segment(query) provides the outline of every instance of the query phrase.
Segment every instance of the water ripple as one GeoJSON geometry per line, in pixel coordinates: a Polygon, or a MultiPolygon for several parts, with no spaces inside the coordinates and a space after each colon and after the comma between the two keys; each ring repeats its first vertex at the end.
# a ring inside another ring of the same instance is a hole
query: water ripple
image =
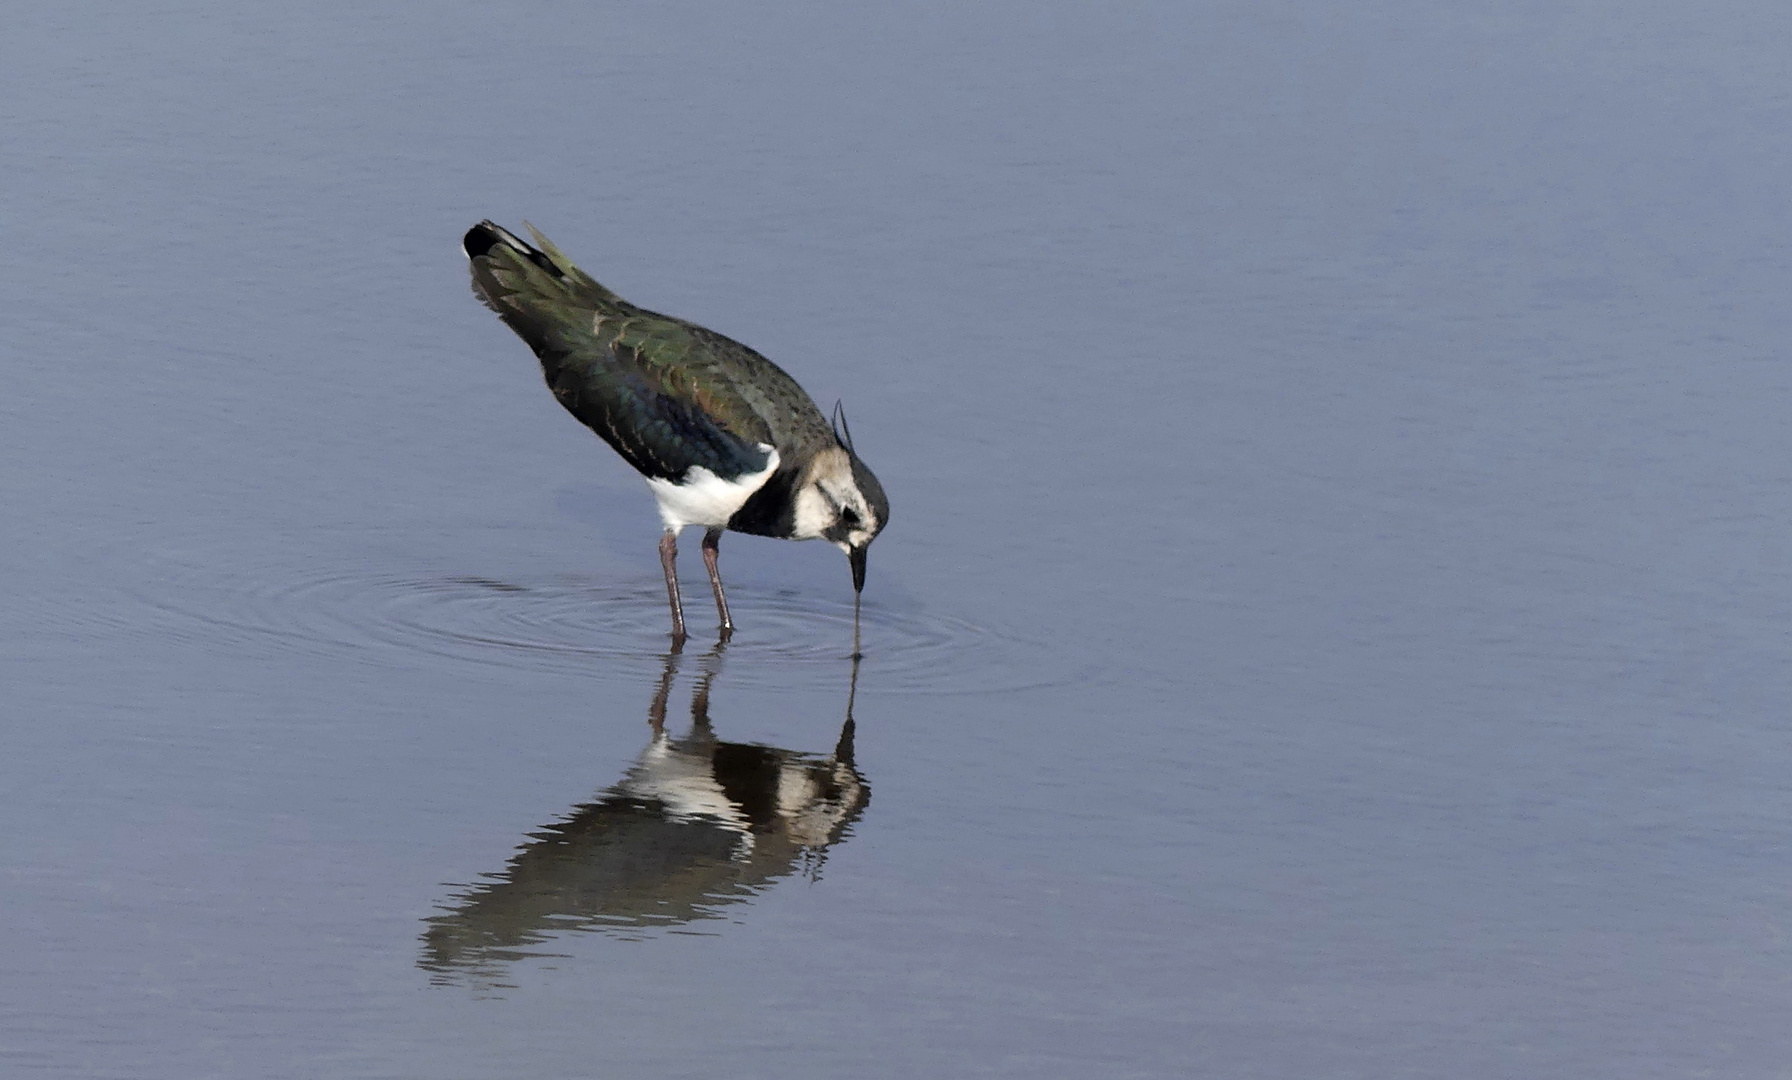
{"type": "MultiPolygon", "coordinates": [[[[206,550],[187,545],[131,549],[123,589],[134,603],[115,615],[133,630],[261,653],[293,650],[381,664],[412,658],[559,673],[611,672],[656,664],[669,643],[663,584],[643,577],[608,581],[563,574],[390,572],[364,565],[369,557],[389,568],[392,556],[384,542],[362,553],[338,541],[252,553],[206,550]]],[[[1086,675],[1049,661],[1043,645],[950,615],[894,610],[871,600],[864,606],[864,650],[881,692],[962,694],[1058,685],[1086,675]]],[[[739,682],[833,685],[852,644],[851,599],[756,587],[749,583],[729,587],[738,630],[729,645],[730,657],[773,661],[767,664],[735,663],[739,682]]],[[[708,589],[699,581],[686,583],[686,607],[694,628],[692,646],[705,645],[713,633],[708,589]]]]}

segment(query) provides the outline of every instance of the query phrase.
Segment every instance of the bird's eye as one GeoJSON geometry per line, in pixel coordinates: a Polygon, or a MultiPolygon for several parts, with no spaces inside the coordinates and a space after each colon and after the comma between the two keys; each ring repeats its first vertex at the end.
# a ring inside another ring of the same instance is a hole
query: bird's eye
{"type": "Polygon", "coordinates": [[[850,527],[857,527],[860,523],[860,517],[856,510],[851,507],[842,507],[840,511],[840,519],[842,523],[850,527]]]}

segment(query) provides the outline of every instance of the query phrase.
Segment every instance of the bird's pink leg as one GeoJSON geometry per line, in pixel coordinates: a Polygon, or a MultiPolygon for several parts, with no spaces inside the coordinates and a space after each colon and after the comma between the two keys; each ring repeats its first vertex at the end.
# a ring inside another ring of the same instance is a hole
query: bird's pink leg
{"type": "Polygon", "coordinates": [[[719,555],[719,539],[723,530],[719,528],[711,528],[706,531],[702,544],[702,551],[719,615],[721,636],[725,640],[730,636],[734,629],[719,573],[718,563],[719,555]]]}
{"type": "Polygon", "coordinates": [[[675,568],[676,548],[676,532],[669,530],[664,532],[659,544],[659,552],[664,571],[673,625],[672,636],[675,643],[681,643],[687,638],[675,568]]]}

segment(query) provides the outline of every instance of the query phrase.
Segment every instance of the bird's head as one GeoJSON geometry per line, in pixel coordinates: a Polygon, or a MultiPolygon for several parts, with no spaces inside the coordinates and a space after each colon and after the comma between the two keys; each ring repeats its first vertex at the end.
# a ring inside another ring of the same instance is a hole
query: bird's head
{"type": "Polygon", "coordinates": [[[856,592],[864,588],[867,548],[887,523],[889,512],[887,498],[877,478],[854,452],[841,413],[836,408],[835,431],[838,445],[824,450],[814,458],[796,493],[797,539],[819,538],[828,540],[848,556],[856,592]]]}

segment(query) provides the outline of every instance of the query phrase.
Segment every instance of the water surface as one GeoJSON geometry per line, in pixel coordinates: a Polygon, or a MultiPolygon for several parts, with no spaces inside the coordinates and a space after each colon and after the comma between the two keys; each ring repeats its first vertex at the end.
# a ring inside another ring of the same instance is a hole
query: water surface
{"type": "Polygon", "coordinates": [[[8,257],[0,260],[1,883],[0,1064],[26,1076],[1777,1076],[1791,1057],[1790,520],[1791,17],[1774,5],[1518,4],[1475,14],[1423,4],[902,5],[855,13],[824,5],[319,5],[267,13],[200,1],[13,12],[0,52],[8,257]],[[864,664],[851,665],[849,574],[832,548],[729,536],[722,555],[741,632],[718,654],[704,634],[668,658],[651,501],[635,476],[552,402],[522,345],[469,296],[457,237],[482,217],[532,222],[621,295],[730,333],[782,363],[825,405],[840,397],[894,507],[871,560],[864,664]]]}

